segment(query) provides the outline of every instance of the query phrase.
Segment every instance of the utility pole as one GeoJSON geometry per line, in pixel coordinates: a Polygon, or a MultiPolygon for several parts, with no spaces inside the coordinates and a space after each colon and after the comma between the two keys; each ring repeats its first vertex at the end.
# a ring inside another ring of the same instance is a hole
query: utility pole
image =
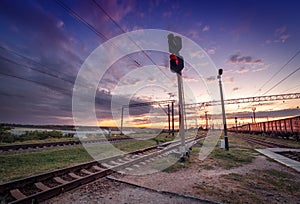
{"type": "Polygon", "coordinates": [[[236,129],[236,133],[238,133],[237,121],[237,117],[235,117],[235,123],[236,129]]]}
{"type": "Polygon", "coordinates": [[[224,103],[223,92],[222,85],[221,76],[223,72],[223,69],[219,69],[218,75],[217,77],[219,81],[220,92],[221,98],[222,114],[223,118],[224,132],[225,148],[227,150],[229,150],[229,145],[228,141],[227,128],[226,118],[225,107],[224,103]]]}
{"type": "Polygon", "coordinates": [[[207,112],[209,111],[205,111],[205,115],[206,125],[206,130],[208,130],[208,117],[207,112]]]}
{"type": "Polygon", "coordinates": [[[253,118],[255,124],[256,122],[255,112],[256,108],[254,106],[252,109],[253,113],[253,118]]]}
{"type": "Polygon", "coordinates": [[[182,78],[181,74],[178,73],[177,75],[178,85],[179,109],[179,133],[181,140],[181,153],[185,154],[186,151],[185,146],[185,139],[184,122],[184,117],[183,96],[182,89],[183,91],[182,78]]]}
{"type": "Polygon", "coordinates": [[[175,124],[174,115],[174,102],[172,102],[171,107],[172,121],[172,137],[174,137],[174,133],[175,134],[174,132],[175,130],[175,126],[174,122],[175,124]]]}
{"type": "Polygon", "coordinates": [[[122,136],[123,134],[123,116],[124,108],[122,105],[121,114],[121,127],[120,130],[122,136]]]}
{"type": "Polygon", "coordinates": [[[170,129],[171,128],[170,125],[170,106],[168,103],[168,134],[170,135],[171,134],[170,129]]]}

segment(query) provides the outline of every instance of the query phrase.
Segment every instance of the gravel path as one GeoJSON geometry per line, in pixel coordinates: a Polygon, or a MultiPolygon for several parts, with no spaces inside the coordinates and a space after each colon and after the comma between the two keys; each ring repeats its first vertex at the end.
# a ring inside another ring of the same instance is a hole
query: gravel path
{"type": "Polygon", "coordinates": [[[51,204],[55,203],[59,204],[78,203],[86,203],[117,204],[139,204],[143,203],[154,204],[162,203],[167,204],[195,204],[208,203],[210,202],[201,201],[190,198],[163,193],[155,192],[155,191],[137,187],[123,183],[111,181],[105,178],[97,181],[84,187],[79,188],[44,202],[44,204],[51,204]]]}

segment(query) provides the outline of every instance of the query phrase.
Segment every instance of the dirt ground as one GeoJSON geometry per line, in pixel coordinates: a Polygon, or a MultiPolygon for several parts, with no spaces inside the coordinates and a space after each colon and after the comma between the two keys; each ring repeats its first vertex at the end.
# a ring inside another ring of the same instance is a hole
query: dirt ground
{"type": "Polygon", "coordinates": [[[244,166],[226,170],[219,168],[208,170],[203,169],[203,166],[210,162],[209,160],[201,163],[192,163],[189,168],[186,168],[172,173],[160,172],[149,175],[139,176],[123,175],[119,175],[118,178],[125,181],[150,188],[173,192],[182,193],[208,199],[219,202],[230,203],[300,203],[300,192],[286,192],[282,191],[275,186],[258,179],[261,177],[256,174],[262,173],[266,170],[276,170],[280,172],[286,172],[287,175],[291,176],[291,179],[286,181],[297,182],[298,188],[300,184],[299,174],[291,171],[284,167],[268,160],[263,156],[257,156],[251,164],[243,165],[244,166]]]}
{"type": "MultiPolygon", "coordinates": [[[[246,151],[251,157],[251,162],[242,162],[237,161],[236,165],[230,166],[224,165],[230,160],[223,160],[213,156],[208,158],[203,161],[199,161],[196,153],[190,157],[190,162],[183,168],[176,168],[171,171],[162,171],[151,174],[138,176],[122,174],[112,175],[120,180],[146,187],[152,189],[194,196],[211,200],[216,202],[229,203],[300,203],[300,174],[297,172],[279,164],[254,151],[253,148],[238,141],[231,148],[239,150],[238,154],[246,151]]],[[[48,202],[55,203],[70,203],[67,201],[84,201],[84,203],[152,203],[151,201],[155,201],[154,203],[194,203],[191,201],[177,197],[163,196],[156,194],[151,195],[141,190],[127,186],[123,184],[110,183],[103,187],[104,182],[95,183],[67,193],[48,202]],[[118,185],[123,186],[121,190],[118,185]],[[97,188],[95,185],[102,186],[97,188]]]]}

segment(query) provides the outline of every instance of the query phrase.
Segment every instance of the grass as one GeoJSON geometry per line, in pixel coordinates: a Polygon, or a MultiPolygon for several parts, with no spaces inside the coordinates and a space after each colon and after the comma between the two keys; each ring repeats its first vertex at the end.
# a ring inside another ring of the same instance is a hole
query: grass
{"type": "Polygon", "coordinates": [[[80,140],[77,138],[46,138],[48,139],[40,140],[33,140],[19,141],[12,143],[6,143],[2,142],[2,144],[0,141],[0,145],[15,145],[24,144],[41,143],[56,142],[73,141],[80,140]]]}
{"type": "Polygon", "coordinates": [[[251,163],[254,158],[251,151],[249,150],[243,150],[230,148],[229,151],[225,151],[224,149],[215,148],[208,158],[213,159],[214,163],[214,166],[221,167],[225,169],[229,169],[234,168],[247,164],[251,163]]]}
{"type": "MultiPolygon", "coordinates": [[[[15,179],[23,178],[29,176],[69,166],[75,164],[90,161],[94,159],[91,156],[91,155],[97,159],[96,155],[101,159],[107,157],[115,155],[121,153],[115,149],[111,148],[111,144],[91,144],[84,147],[70,147],[45,150],[35,152],[31,152],[19,154],[12,154],[0,155],[0,182],[3,182],[15,179]]],[[[156,145],[157,142],[154,140],[132,140],[123,142],[113,143],[114,147],[122,151],[126,152],[130,152],[139,149],[145,148],[151,146],[156,145]]]]}
{"type": "Polygon", "coordinates": [[[141,149],[155,145],[156,145],[156,142],[153,140],[132,140],[130,141],[114,143],[113,144],[115,147],[121,150],[126,152],[130,152],[139,149],[141,149]]]}
{"type": "Polygon", "coordinates": [[[193,188],[197,190],[201,195],[208,198],[209,200],[210,196],[212,200],[216,200],[220,201],[224,203],[235,203],[239,204],[246,203],[264,203],[262,199],[257,195],[256,194],[249,191],[244,191],[243,189],[239,189],[239,188],[233,190],[233,189],[229,190],[226,186],[224,187],[215,186],[207,181],[208,182],[196,183],[194,184],[193,188]]]}
{"type": "Polygon", "coordinates": [[[299,203],[295,202],[300,196],[300,183],[296,181],[293,175],[289,173],[280,171],[273,169],[269,169],[267,170],[254,170],[253,172],[241,175],[242,174],[233,173],[226,175],[224,175],[217,180],[221,183],[220,184],[210,183],[209,180],[200,182],[196,182],[193,187],[198,193],[205,197],[220,201],[226,203],[289,203],[289,201],[293,203],[299,203]],[[287,197],[289,198],[287,201],[287,197]]]}
{"type": "Polygon", "coordinates": [[[70,147],[72,148],[67,148],[48,150],[20,154],[0,155],[0,161],[1,165],[0,170],[0,181],[3,182],[15,179],[26,177],[32,175],[38,174],[44,172],[53,170],[69,166],[72,164],[86,162],[92,160],[91,156],[87,153],[83,147],[70,147]]]}
{"type": "Polygon", "coordinates": [[[244,187],[247,188],[253,188],[253,186],[258,189],[267,190],[271,192],[271,191],[284,192],[289,194],[293,196],[300,196],[300,182],[298,182],[294,180],[294,176],[286,172],[282,172],[274,169],[270,169],[266,170],[255,170],[254,173],[244,175],[236,174],[230,174],[223,177],[228,180],[238,181],[240,185],[246,186],[244,187]]]}

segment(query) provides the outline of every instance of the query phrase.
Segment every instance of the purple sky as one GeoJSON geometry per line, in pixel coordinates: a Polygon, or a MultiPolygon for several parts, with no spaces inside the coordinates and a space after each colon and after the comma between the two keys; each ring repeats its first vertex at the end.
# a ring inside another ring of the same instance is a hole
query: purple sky
{"type": "MultiPolygon", "coordinates": [[[[204,49],[217,67],[224,69],[223,81],[226,98],[235,98],[274,94],[295,93],[299,92],[300,86],[300,71],[296,71],[300,66],[300,23],[299,2],[295,0],[273,1],[269,0],[229,1],[213,1],[209,0],[191,1],[128,1],[111,0],[63,1],[63,5],[56,0],[34,1],[1,0],[0,5],[0,24],[1,28],[0,57],[0,122],[9,123],[42,124],[72,124],[72,90],[78,72],[82,64],[92,51],[107,40],[126,32],[141,29],[161,29],[176,32],[191,39],[204,49]],[[75,11],[78,18],[82,19],[89,24],[81,23],[71,14],[69,9],[75,11]],[[273,88],[281,80],[282,82],[273,88]]],[[[97,111],[104,118],[110,118],[110,93],[124,74],[130,69],[135,69],[138,64],[129,58],[116,63],[109,71],[103,80],[99,89],[108,91],[108,94],[98,90],[96,102],[97,111]],[[125,65],[127,69],[120,69],[125,65]]],[[[277,102],[258,108],[257,111],[275,111],[280,114],[278,110],[294,108],[293,114],[299,114],[299,100],[284,102],[277,102]]],[[[159,53],[148,53],[159,64],[166,64],[169,56],[159,53]]],[[[132,59],[136,59],[143,66],[152,64],[150,60],[138,54],[132,54],[132,59]]],[[[215,75],[204,79],[206,83],[216,83],[215,75]]],[[[239,106],[241,112],[251,110],[250,104],[239,106]]],[[[156,100],[155,96],[150,93],[148,100],[156,100]]],[[[188,79],[189,75],[182,74],[188,79]]]]}

